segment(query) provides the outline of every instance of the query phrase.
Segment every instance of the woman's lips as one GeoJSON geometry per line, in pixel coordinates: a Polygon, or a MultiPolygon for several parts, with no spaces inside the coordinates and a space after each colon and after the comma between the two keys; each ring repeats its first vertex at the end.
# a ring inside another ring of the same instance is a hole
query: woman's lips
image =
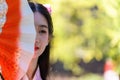
{"type": "Polygon", "coordinates": [[[35,47],[35,51],[39,49],[39,47],[35,47]]]}

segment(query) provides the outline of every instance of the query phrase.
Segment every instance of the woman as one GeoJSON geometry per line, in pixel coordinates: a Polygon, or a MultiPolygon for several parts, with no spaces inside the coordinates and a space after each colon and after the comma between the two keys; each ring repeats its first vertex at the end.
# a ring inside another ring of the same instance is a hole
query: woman
{"type": "Polygon", "coordinates": [[[34,20],[36,32],[36,38],[35,49],[35,53],[33,58],[30,64],[27,72],[27,77],[28,75],[29,80],[46,80],[47,76],[48,76],[49,68],[49,61],[50,49],[50,45],[51,39],[53,35],[53,27],[52,20],[50,14],[47,9],[48,8],[46,8],[41,4],[40,4],[29,2],[29,4],[34,14],[34,20]]]}

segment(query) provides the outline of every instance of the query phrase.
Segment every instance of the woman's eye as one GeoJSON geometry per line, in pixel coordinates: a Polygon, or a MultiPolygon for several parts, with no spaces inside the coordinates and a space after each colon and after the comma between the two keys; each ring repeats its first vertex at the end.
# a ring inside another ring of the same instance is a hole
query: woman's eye
{"type": "Polygon", "coordinates": [[[39,33],[48,33],[44,30],[40,30],[39,33]]]}

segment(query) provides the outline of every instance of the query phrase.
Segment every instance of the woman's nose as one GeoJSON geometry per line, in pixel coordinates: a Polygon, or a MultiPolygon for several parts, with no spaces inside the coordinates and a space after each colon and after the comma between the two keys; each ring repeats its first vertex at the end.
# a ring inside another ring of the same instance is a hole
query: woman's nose
{"type": "Polygon", "coordinates": [[[40,41],[40,40],[36,38],[35,43],[39,43],[40,41]]]}

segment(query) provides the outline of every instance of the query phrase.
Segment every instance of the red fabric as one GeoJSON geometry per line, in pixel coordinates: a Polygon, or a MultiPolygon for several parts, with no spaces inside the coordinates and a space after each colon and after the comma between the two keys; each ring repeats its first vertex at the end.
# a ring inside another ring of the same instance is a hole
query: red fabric
{"type": "Polygon", "coordinates": [[[111,70],[113,70],[113,66],[114,68],[112,61],[108,61],[110,60],[106,61],[105,65],[104,66],[104,72],[111,70]]]}
{"type": "Polygon", "coordinates": [[[16,79],[17,73],[18,69],[17,71],[16,55],[18,55],[20,54],[17,54],[18,44],[18,40],[20,35],[19,26],[21,17],[20,10],[20,0],[16,0],[12,1],[13,0],[5,0],[7,1],[8,9],[7,16],[7,20],[2,30],[2,33],[0,35],[0,64],[2,68],[2,72],[3,76],[5,79],[6,80],[18,80],[16,79]]]}

